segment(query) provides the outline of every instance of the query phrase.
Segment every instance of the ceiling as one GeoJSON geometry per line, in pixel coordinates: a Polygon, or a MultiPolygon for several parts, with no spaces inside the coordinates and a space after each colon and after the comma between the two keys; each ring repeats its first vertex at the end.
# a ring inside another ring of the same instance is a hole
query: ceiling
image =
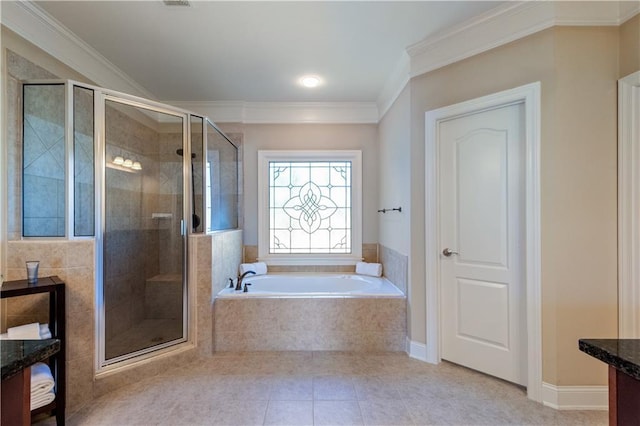
{"type": "Polygon", "coordinates": [[[142,1],[40,1],[35,3],[158,99],[169,101],[319,102],[376,102],[385,83],[402,59],[408,46],[449,29],[500,5],[503,1],[419,1],[407,2],[349,1],[251,2],[243,1],[221,2],[192,0],[189,7],[167,6],[160,0],[142,1]],[[322,77],[322,85],[313,89],[302,88],[297,81],[303,74],[314,74],[322,77]]]}

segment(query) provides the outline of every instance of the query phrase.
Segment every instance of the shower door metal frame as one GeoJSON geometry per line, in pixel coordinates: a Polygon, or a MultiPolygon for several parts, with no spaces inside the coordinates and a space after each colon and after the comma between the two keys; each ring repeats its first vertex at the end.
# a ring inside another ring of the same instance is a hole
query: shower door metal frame
{"type": "Polygon", "coordinates": [[[188,242],[190,233],[191,177],[191,159],[183,156],[183,168],[182,172],[183,186],[181,233],[183,242],[182,282],[183,308],[182,338],[129,353],[106,361],[105,332],[104,271],[104,233],[106,229],[106,157],[105,153],[106,143],[106,100],[121,104],[182,118],[182,147],[185,152],[190,152],[190,125],[189,112],[178,108],[130,95],[96,87],[91,87],[95,90],[94,103],[94,117],[96,138],[95,143],[96,199],[96,271],[95,276],[96,284],[96,343],[95,366],[96,376],[176,349],[193,341],[191,322],[193,316],[191,312],[188,287],[191,262],[188,255],[188,242]]]}

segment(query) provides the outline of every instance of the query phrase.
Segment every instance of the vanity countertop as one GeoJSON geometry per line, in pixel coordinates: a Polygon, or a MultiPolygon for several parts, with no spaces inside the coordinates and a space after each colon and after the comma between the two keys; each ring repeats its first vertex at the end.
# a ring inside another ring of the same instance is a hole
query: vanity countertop
{"type": "Polygon", "coordinates": [[[1,379],[4,380],[11,377],[26,368],[36,363],[44,360],[60,350],[61,342],[57,339],[44,339],[40,340],[0,340],[1,379]]]}
{"type": "Polygon", "coordinates": [[[620,371],[640,381],[640,339],[579,339],[579,349],[584,352],[602,361],[620,371]]]}

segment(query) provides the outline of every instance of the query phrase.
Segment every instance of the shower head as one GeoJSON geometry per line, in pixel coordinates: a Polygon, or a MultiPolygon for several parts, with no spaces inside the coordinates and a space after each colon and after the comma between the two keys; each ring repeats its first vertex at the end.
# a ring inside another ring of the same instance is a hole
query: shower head
{"type": "MultiPolygon", "coordinates": [[[[177,155],[182,156],[183,156],[184,152],[185,151],[181,148],[176,150],[177,155]]],[[[192,153],[191,156],[192,159],[194,159],[196,158],[196,154],[194,153],[192,153]]]]}

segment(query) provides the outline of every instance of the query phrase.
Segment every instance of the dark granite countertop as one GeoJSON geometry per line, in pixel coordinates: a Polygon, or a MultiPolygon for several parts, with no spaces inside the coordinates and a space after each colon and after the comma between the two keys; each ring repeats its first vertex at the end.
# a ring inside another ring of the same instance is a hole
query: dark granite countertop
{"type": "Polygon", "coordinates": [[[579,339],[579,349],[584,352],[596,358],[638,380],[640,380],[640,339],[579,339]]]}
{"type": "Polygon", "coordinates": [[[61,342],[57,339],[43,339],[41,340],[0,340],[1,379],[4,380],[16,374],[22,370],[36,363],[44,360],[60,350],[61,342]]]}

